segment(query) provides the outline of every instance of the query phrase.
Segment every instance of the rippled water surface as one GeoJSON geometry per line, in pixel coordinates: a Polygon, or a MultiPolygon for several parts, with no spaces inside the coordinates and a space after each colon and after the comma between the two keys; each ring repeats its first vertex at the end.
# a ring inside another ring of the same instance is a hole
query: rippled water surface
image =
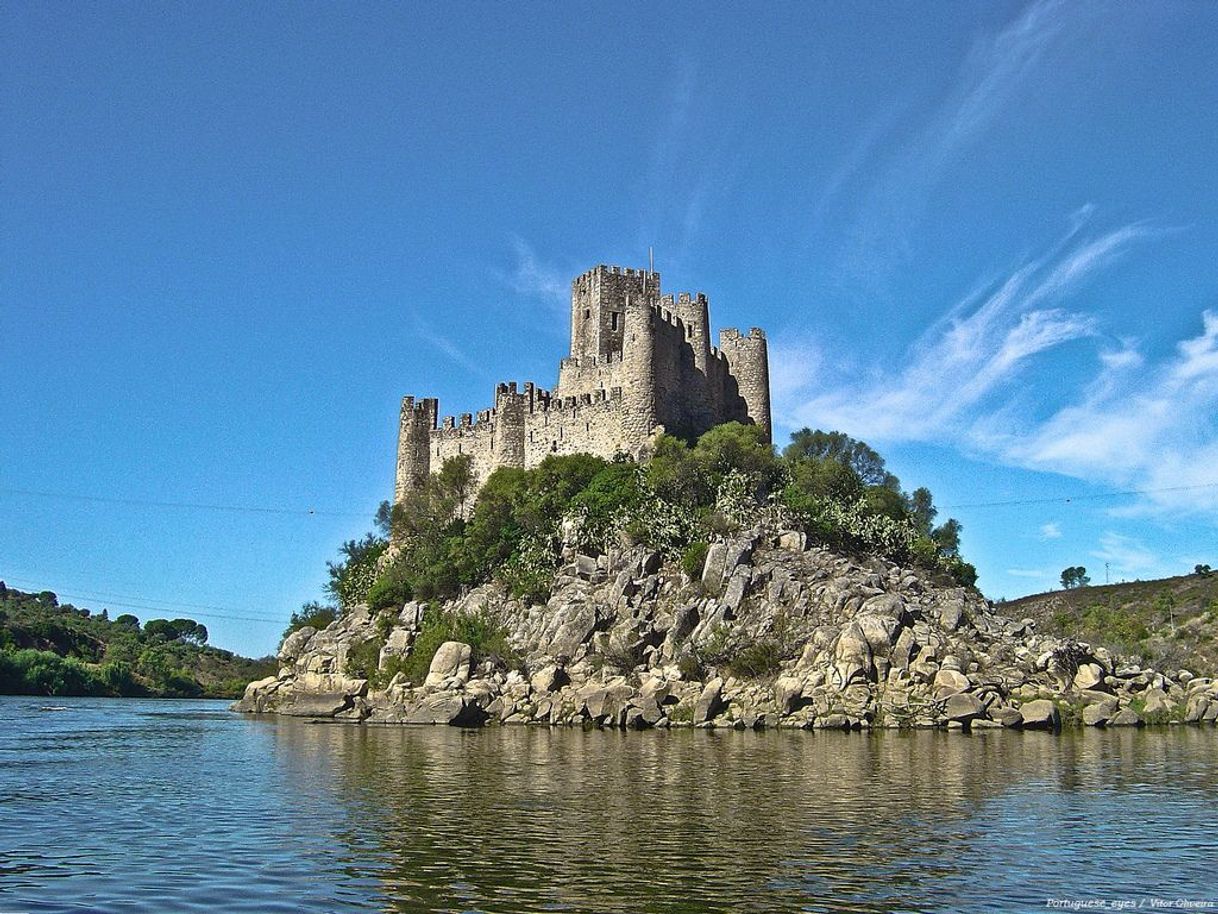
{"type": "Polygon", "coordinates": [[[215,702],[0,698],[0,912],[89,911],[153,912],[542,911],[606,912],[797,911],[1025,911],[1090,901],[1151,906],[1154,900],[1218,901],[1218,730],[1185,728],[1142,732],[909,734],[647,732],[630,734],[513,728],[462,731],[448,728],[390,729],[240,717],[215,702]]]}

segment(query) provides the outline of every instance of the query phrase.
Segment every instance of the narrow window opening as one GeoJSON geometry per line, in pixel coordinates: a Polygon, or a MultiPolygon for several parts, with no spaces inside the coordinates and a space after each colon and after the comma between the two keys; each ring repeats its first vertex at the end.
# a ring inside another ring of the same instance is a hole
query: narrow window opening
{"type": "Polygon", "coordinates": [[[616,331],[619,329],[619,318],[620,316],[618,312],[611,312],[611,330],[616,331]]]}

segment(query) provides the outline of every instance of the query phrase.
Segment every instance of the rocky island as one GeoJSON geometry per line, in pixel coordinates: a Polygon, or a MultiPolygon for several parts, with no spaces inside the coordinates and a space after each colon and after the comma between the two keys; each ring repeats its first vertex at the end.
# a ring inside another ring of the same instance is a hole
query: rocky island
{"type": "Polygon", "coordinates": [[[374,614],[361,605],[321,631],[306,627],[291,634],[282,645],[280,673],[249,686],[238,710],[383,723],[536,723],[628,728],[679,726],[824,729],[1016,727],[1050,729],[1077,723],[1096,726],[1218,721],[1218,682],[1183,671],[1162,672],[1142,667],[1086,643],[1037,634],[1033,621],[1007,619],[972,587],[946,586],[925,571],[876,557],[850,557],[808,543],[803,532],[754,530],[711,545],[700,575],[692,577],[647,548],[619,549],[595,558],[577,554],[555,575],[553,596],[543,605],[526,605],[490,583],[436,609],[414,601],[389,614],[374,614]],[[509,670],[498,656],[479,656],[468,643],[441,643],[422,681],[411,683],[400,671],[381,687],[349,672],[351,654],[360,644],[379,643],[377,666],[382,671],[410,653],[431,611],[489,618],[502,627],[525,662],[509,670]]]}
{"type": "Polygon", "coordinates": [[[830,729],[1114,726],[1218,720],[1218,686],[1206,670],[1164,669],[1087,641],[1040,631],[1032,618],[1008,618],[975,589],[976,572],[959,556],[959,522],[940,523],[928,489],[905,492],[875,450],[843,433],[803,429],[779,455],[772,446],[766,337],[762,331],[723,330],[711,346],[708,301],[704,294],[662,295],[659,273],[600,265],[572,281],[570,355],[561,361],[555,390],[500,384],[492,410],[440,420],[435,399],[402,400],[394,503],[381,506],[380,535],[345,544],[343,561],[330,567],[332,607],[306,607],[280,645],[278,674],[250,683],[236,710],[379,723],[478,725],[491,722],[634,728],[673,726],[830,729]]]}

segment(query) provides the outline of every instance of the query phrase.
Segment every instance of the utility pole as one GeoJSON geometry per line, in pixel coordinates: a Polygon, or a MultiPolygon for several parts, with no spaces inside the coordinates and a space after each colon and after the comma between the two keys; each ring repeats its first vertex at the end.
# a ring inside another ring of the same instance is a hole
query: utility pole
{"type": "Polygon", "coordinates": [[[1105,561],[1105,582],[1106,584],[1110,583],[1109,574],[1109,562],[1105,561]]]}

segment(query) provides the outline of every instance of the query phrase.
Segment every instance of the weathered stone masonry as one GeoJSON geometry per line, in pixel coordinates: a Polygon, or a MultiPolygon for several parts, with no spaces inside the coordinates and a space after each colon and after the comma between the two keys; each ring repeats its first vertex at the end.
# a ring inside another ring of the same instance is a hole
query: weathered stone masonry
{"type": "Polygon", "coordinates": [[[470,454],[479,484],[500,466],[533,467],[549,454],[589,453],[611,459],[617,452],[637,456],[658,429],[690,438],[728,420],[757,424],[771,434],[767,345],[763,331],[753,327],[746,336],[735,329],[720,330],[718,347],[711,346],[708,302],[705,294],[662,295],[658,272],[600,265],[573,280],[570,355],[560,362],[557,387],[551,392],[530,384],[498,384],[493,409],[440,419],[437,399],[406,397],[402,401],[394,501],[399,501],[451,456],[470,454]]]}

